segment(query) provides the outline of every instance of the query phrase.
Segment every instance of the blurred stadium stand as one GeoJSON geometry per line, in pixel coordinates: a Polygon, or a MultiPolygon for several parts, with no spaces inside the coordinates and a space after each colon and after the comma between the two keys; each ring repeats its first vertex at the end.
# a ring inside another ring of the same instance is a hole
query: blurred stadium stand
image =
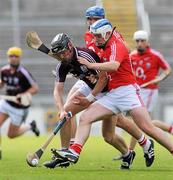
{"type": "Polygon", "coordinates": [[[136,7],[136,1],[134,0],[127,0],[129,1],[121,0],[103,0],[103,5],[105,9],[106,13],[106,17],[112,22],[112,24],[117,28],[115,29],[121,33],[128,44],[130,48],[134,48],[134,43],[132,37],[133,33],[136,31],[138,24],[137,25],[136,7]]]}

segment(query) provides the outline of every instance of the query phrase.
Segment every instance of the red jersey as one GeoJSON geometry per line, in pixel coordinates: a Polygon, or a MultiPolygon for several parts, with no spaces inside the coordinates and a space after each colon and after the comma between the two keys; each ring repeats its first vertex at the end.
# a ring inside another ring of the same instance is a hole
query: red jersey
{"type": "MultiPolygon", "coordinates": [[[[148,47],[145,53],[142,54],[137,51],[138,50],[133,51],[130,55],[132,63],[132,65],[136,75],[136,79],[138,84],[141,85],[156,78],[156,77],[158,74],[160,68],[166,70],[169,66],[165,59],[163,57],[159,52],[148,47]]],[[[159,85],[153,84],[149,85],[145,88],[153,89],[157,89],[159,85]]]]}
{"type": "Polygon", "coordinates": [[[125,45],[122,37],[118,32],[114,31],[111,37],[105,47],[103,57],[103,61],[116,61],[120,63],[120,65],[117,71],[111,72],[107,72],[107,73],[109,77],[109,85],[108,83],[109,90],[117,88],[121,86],[123,86],[136,83],[134,75],[133,76],[131,61],[129,55],[129,51],[125,45]]]}
{"type": "Polygon", "coordinates": [[[87,48],[90,49],[96,53],[100,58],[102,60],[103,49],[98,48],[95,43],[93,34],[88,31],[87,31],[84,36],[85,43],[87,48]]]}

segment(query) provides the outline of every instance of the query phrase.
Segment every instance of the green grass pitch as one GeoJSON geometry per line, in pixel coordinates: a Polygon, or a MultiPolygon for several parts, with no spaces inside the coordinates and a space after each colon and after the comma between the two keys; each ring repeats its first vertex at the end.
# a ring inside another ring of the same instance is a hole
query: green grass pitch
{"type": "MultiPolygon", "coordinates": [[[[53,180],[57,179],[66,180],[173,180],[173,157],[166,150],[156,143],[155,144],[156,148],[155,149],[156,158],[154,164],[151,168],[146,168],[144,162],[143,154],[141,149],[138,145],[136,148],[136,154],[137,154],[132,167],[131,170],[119,170],[120,161],[111,161],[114,156],[119,154],[118,151],[114,150],[111,146],[105,143],[101,137],[90,137],[82,153],[79,161],[77,164],[65,169],[58,168],[54,169],[47,169],[41,164],[46,160],[50,159],[50,148],[59,146],[59,137],[57,136],[49,146],[40,161],[40,167],[32,168],[27,165],[25,160],[27,152],[33,152],[39,148],[43,143],[47,137],[43,136],[39,138],[32,136],[25,136],[10,140],[3,136],[2,143],[2,153],[3,157],[0,161],[0,180],[53,180]]],[[[129,142],[129,137],[126,137],[127,142],[129,142]]]]}

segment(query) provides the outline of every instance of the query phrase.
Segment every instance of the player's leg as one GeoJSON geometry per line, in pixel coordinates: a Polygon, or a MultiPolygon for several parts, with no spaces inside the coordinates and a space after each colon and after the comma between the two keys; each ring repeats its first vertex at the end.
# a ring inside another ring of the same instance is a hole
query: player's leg
{"type": "MultiPolygon", "coordinates": [[[[149,146],[147,145],[150,144],[150,140],[146,138],[142,131],[139,128],[139,127],[132,121],[133,120],[126,117],[122,114],[120,114],[119,116],[118,114],[117,126],[122,128],[123,129],[131,135],[132,135],[135,141],[135,143],[138,142],[141,147],[142,147],[145,153],[146,149],[145,147],[149,146]]],[[[132,150],[134,149],[130,147],[129,149],[133,149],[132,150]]]]}
{"type": "MultiPolygon", "coordinates": [[[[79,112],[85,109],[86,108],[79,105],[74,104],[75,96],[79,96],[86,97],[79,91],[77,91],[73,93],[66,103],[65,102],[64,108],[66,112],[71,111],[73,115],[75,115],[79,112]]],[[[62,130],[61,131],[61,148],[62,150],[66,150],[69,146],[71,137],[71,125],[70,121],[74,119],[70,119],[69,121],[65,123],[62,130]]],[[[63,167],[68,167],[70,164],[68,160],[60,158],[61,157],[56,157],[56,151],[58,151],[54,148],[52,149],[53,157],[51,161],[46,161],[44,164],[44,166],[48,168],[63,167]]]]}
{"type": "MultiPolygon", "coordinates": [[[[62,127],[60,131],[61,145],[62,148],[67,148],[69,147],[71,138],[74,138],[76,129],[76,116],[73,116],[70,121],[66,122],[63,127],[62,127]]],[[[72,88],[68,94],[66,102],[67,102],[66,105],[70,99],[71,98],[73,94],[75,94],[79,88],[79,86],[81,82],[82,81],[78,81],[72,88]]]]}
{"type": "Polygon", "coordinates": [[[128,150],[128,147],[125,142],[123,138],[116,134],[115,135],[115,130],[116,122],[115,117],[117,120],[117,116],[113,117],[115,118],[105,119],[102,121],[102,134],[105,141],[117,149],[123,154],[126,154],[128,150]]]}
{"type": "Polygon", "coordinates": [[[19,109],[9,106],[9,115],[11,123],[10,122],[7,134],[9,138],[14,138],[23,134],[30,130],[37,136],[39,136],[40,132],[38,128],[37,127],[36,121],[34,120],[29,124],[24,124],[22,123],[26,121],[25,120],[28,114],[29,109],[28,108],[26,109],[19,109]]]}
{"type": "Polygon", "coordinates": [[[164,132],[160,129],[156,127],[152,124],[151,119],[148,112],[147,111],[145,107],[139,107],[131,110],[130,113],[133,119],[140,129],[145,132],[145,133],[153,138],[159,143],[165,147],[166,149],[172,153],[173,151],[173,143],[169,140],[164,132]]]}
{"type": "Polygon", "coordinates": [[[90,105],[88,109],[87,109],[81,114],[79,123],[76,134],[75,138],[75,142],[72,146],[71,145],[69,150],[58,150],[58,153],[62,158],[67,159],[72,162],[75,163],[77,162],[80,154],[84,145],[88,138],[90,133],[92,122],[102,119],[111,117],[113,114],[114,113],[110,110],[104,107],[98,103],[94,103],[90,105]]]}
{"type": "Polygon", "coordinates": [[[108,119],[103,120],[102,125],[102,130],[103,136],[105,141],[120,151],[122,155],[122,160],[121,169],[129,169],[132,163],[135,156],[135,152],[128,149],[128,148],[123,138],[115,133],[115,128],[116,124],[115,119],[115,115],[114,118],[108,119]]]}
{"type": "Polygon", "coordinates": [[[169,132],[167,133],[173,134],[173,125],[170,125],[159,120],[152,120],[152,123],[157,127],[163,130],[164,131],[169,132]]]}
{"type": "Polygon", "coordinates": [[[1,128],[4,122],[7,120],[8,116],[6,113],[4,113],[0,112],[0,159],[2,159],[2,139],[1,128]]]}
{"type": "Polygon", "coordinates": [[[7,114],[0,112],[0,128],[6,120],[7,120],[8,116],[7,114]]]}

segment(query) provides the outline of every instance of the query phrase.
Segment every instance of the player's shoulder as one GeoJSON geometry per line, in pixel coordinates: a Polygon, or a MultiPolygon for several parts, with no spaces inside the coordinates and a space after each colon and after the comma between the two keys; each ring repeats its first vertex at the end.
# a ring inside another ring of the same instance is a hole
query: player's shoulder
{"type": "Polygon", "coordinates": [[[84,35],[86,37],[93,37],[93,35],[90,31],[86,31],[84,35]]]}
{"type": "Polygon", "coordinates": [[[135,48],[135,50],[133,50],[130,52],[130,56],[134,56],[138,54],[138,52],[135,48]]]}
{"type": "Polygon", "coordinates": [[[98,61],[99,63],[100,59],[99,57],[93,50],[83,47],[85,48],[78,47],[76,48],[78,52],[78,56],[80,56],[92,61],[98,61]]]}
{"type": "Polygon", "coordinates": [[[31,72],[23,65],[20,65],[17,71],[22,75],[26,77],[28,77],[32,76],[31,72]]]}
{"type": "Polygon", "coordinates": [[[152,48],[150,48],[150,53],[157,57],[162,59],[163,57],[162,53],[159,51],[152,48]]]}
{"type": "Polygon", "coordinates": [[[5,65],[1,68],[1,72],[10,70],[10,65],[8,64],[6,65],[5,65]]]}
{"type": "Polygon", "coordinates": [[[20,65],[18,69],[18,71],[23,72],[29,72],[29,71],[24,65],[20,65]]]}
{"type": "Polygon", "coordinates": [[[88,55],[86,54],[91,55],[95,54],[92,50],[85,47],[76,47],[77,51],[79,56],[88,55]]]}

